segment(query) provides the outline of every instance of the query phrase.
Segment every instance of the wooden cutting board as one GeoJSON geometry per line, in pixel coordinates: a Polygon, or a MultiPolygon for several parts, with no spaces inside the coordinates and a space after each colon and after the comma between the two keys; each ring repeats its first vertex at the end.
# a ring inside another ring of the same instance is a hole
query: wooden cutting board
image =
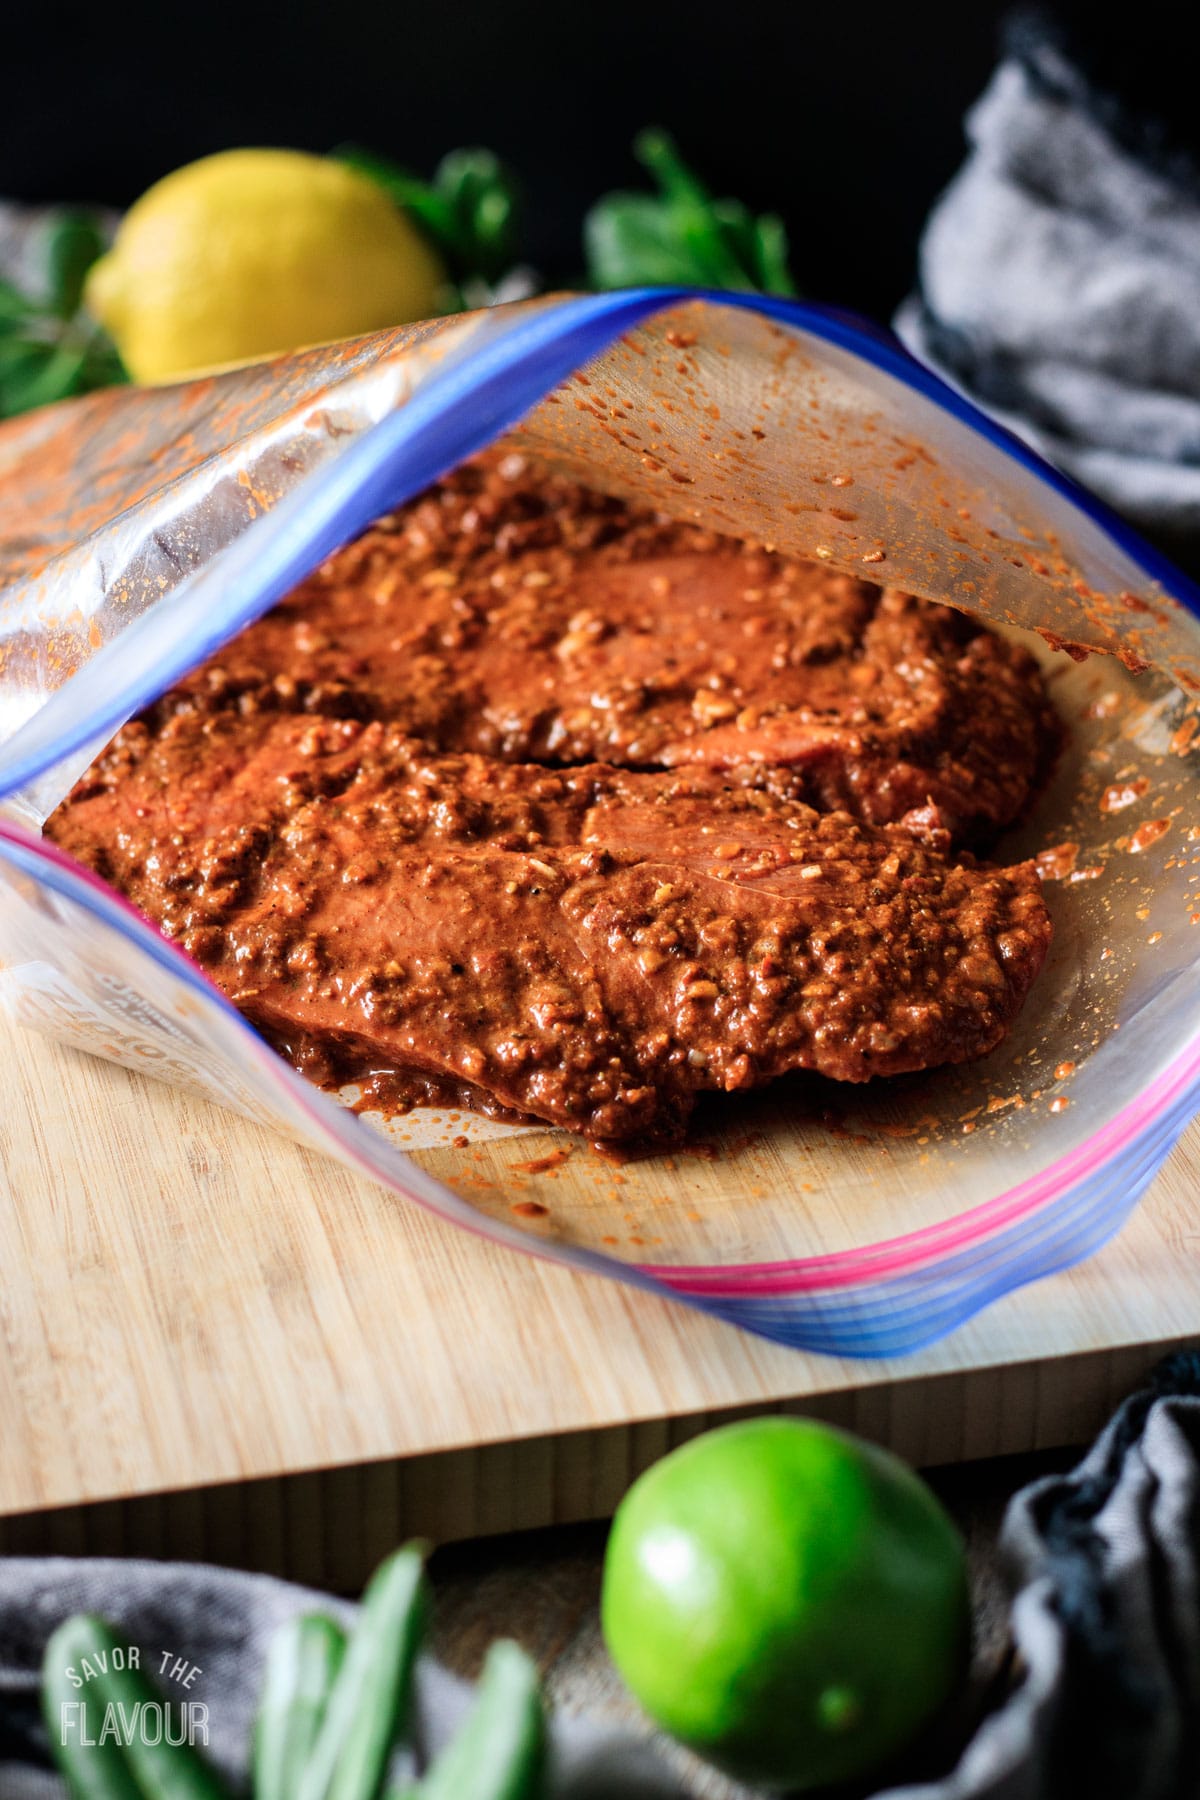
{"type": "Polygon", "coordinates": [[[442,1540],[605,1514],[636,1472],[671,1445],[728,1413],[784,1405],[852,1426],[926,1464],[1081,1441],[1162,1351],[1200,1337],[1200,1128],[1193,1127],[1122,1236],[1085,1266],[1006,1298],[944,1342],[904,1361],[855,1363],[786,1351],[676,1304],[503,1249],[441,1223],[349,1171],[205,1101],[64,1048],[0,1020],[0,1549],[181,1555],[265,1568],[348,1589],[393,1542],[414,1531],[442,1540]]]}

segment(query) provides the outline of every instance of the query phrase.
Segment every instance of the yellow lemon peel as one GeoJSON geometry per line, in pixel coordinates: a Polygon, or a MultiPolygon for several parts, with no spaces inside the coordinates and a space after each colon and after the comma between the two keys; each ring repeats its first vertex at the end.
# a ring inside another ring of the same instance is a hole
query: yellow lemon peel
{"type": "Polygon", "coordinates": [[[123,218],[112,248],[90,270],[85,293],[86,306],[111,334],[134,381],[163,383],[436,314],[445,271],[427,240],[368,176],[333,159],[288,150],[246,149],[217,153],[173,172],[146,192],[123,218]]]}

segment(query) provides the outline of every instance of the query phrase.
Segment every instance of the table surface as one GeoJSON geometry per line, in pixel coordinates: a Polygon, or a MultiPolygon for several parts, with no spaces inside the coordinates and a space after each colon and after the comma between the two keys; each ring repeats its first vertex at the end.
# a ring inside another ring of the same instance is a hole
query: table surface
{"type": "Polygon", "coordinates": [[[801,1354],[755,1338],[680,1304],[507,1250],[446,1224],[337,1164],[200,1098],[0,1023],[0,1264],[6,1272],[0,1319],[0,1547],[112,1551],[122,1548],[251,1562],[324,1585],[349,1589],[395,1537],[419,1530],[439,1541],[605,1515],[640,1468],[717,1416],[787,1404],[863,1431],[923,1466],[1082,1441],[1163,1349],[1200,1336],[1200,1236],[1194,1216],[1200,1128],[1193,1127],[1121,1236],[1085,1265],[1007,1297],[941,1343],[905,1360],[857,1362],[801,1354]],[[74,1509],[71,1526],[39,1537],[29,1522],[74,1509]]]}

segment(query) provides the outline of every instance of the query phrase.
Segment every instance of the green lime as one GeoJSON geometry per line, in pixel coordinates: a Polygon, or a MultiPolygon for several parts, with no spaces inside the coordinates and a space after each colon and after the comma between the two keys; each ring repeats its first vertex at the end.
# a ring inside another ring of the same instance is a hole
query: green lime
{"type": "Polygon", "coordinates": [[[906,1744],[946,1702],[963,1674],[970,1633],[964,1547],[956,1529],[926,1484],[898,1458],[849,1435],[808,1421],[765,1417],[708,1433],[667,1456],[635,1482],[617,1511],[605,1558],[602,1623],[611,1656],[636,1698],[665,1730],[735,1776],[774,1787],[812,1787],[861,1776],[906,1744]]]}

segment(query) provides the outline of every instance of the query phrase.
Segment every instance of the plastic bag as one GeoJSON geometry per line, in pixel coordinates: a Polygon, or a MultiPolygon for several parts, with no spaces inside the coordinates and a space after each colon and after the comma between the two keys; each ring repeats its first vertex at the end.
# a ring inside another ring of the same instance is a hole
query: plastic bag
{"type": "Polygon", "coordinates": [[[1200,1067],[1200,803],[1196,695],[1200,694],[1200,595],[1132,534],[871,328],[821,309],[753,298],[656,292],[539,301],[395,332],[167,391],[115,391],[7,427],[0,444],[0,838],[0,979],[20,1018],[96,1052],[195,1087],[337,1155],[439,1213],[505,1241],[672,1293],[783,1342],[845,1354],[898,1354],[941,1334],[999,1294],[1087,1255],[1120,1225],[1196,1106],[1200,1067]],[[1056,936],[1050,959],[1010,1039],[981,1063],[857,1088],[800,1078],[701,1111],[688,1149],[615,1168],[560,1133],[500,1127],[471,1115],[417,1112],[387,1124],[354,1114],[285,1065],[188,961],[120,899],[38,836],[41,823],[119,724],[260,613],[357,531],[505,432],[524,451],[592,484],[978,613],[1008,629],[1033,631],[1071,740],[1051,789],[998,855],[1042,854],[1056,936]]]}

